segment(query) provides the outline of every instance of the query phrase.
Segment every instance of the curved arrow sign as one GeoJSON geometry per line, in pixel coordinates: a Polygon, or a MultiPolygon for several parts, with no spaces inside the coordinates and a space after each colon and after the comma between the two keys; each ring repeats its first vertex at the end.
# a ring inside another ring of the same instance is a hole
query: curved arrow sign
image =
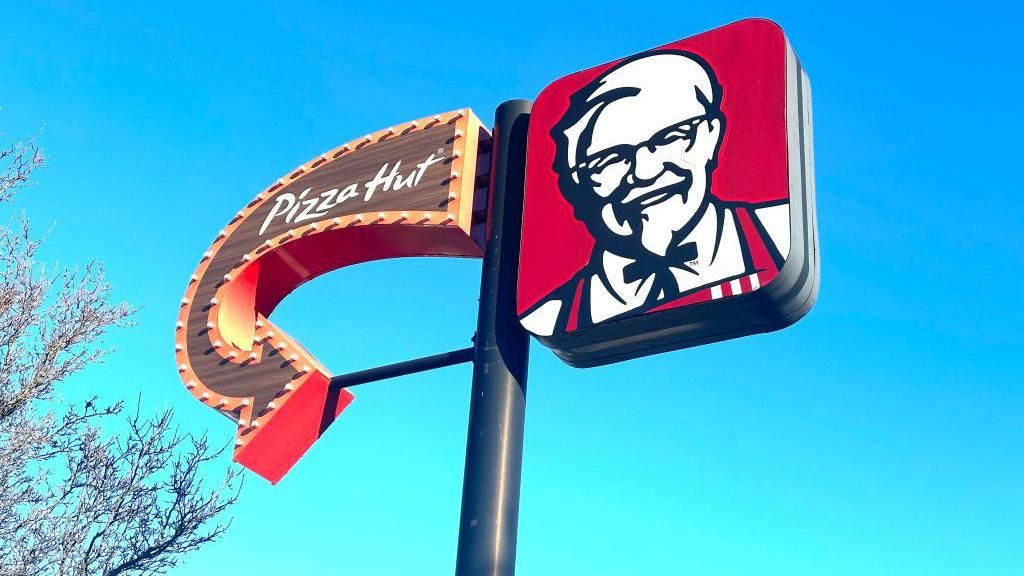
{"type": "Polygon", "coordinates": [[[268,319],[277,304],[297,286],[321,274],[360,262],[407,256],[480,257],[481,249],[471,236],[476,186],[488,164],[479,151],[489,145],[489,135],[470,110],[462,110],[418,120],[371,134],[330,151],[301,166],[262,192],[232,218],[203,256],[182,298],[176,333],[176,355],[179,372],[188,390],[200,401],[237,421],[235,460],[275,484],[354,398],[348,391],[329,389],[330,373],[296,341],[268,319]]]}

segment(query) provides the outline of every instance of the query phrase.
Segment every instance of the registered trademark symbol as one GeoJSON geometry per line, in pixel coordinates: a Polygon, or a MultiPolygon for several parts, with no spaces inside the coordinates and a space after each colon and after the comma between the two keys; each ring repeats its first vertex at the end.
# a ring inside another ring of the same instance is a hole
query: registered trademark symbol
{"type": "Polygon", "coordinates": [[[444,149],[442,148],[438,148],[437,150],[437,154],[442,155],[444,154],[444,149]]]}

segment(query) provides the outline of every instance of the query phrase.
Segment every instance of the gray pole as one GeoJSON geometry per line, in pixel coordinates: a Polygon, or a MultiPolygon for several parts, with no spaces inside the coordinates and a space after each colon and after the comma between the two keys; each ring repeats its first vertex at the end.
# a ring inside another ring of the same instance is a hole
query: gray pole
{"type": "Polygon", "coordinates": [[[524,99],[503,102],[496,110],[486,240],[481,285],[458,548],[455,575],[460,576],[510,576],[514,575],[519,506],[529,339],[516,317],[515,298],[522,219],[527,124],[532,103],[524,99]]]}

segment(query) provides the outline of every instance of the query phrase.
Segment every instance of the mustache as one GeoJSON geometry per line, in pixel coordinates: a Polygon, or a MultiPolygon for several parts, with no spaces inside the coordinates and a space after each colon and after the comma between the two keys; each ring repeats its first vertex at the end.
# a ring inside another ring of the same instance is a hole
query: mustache
{"type": "Polygon", "coordinates": [[[676,194],[681,195],[684,203],[688,203],[693,181],[692,175],[678,182],[658,188],[649,190],[628,202],[623,201],[637,186],[621,185],[604,201],[602,212],[607,211],[612,218],[621,228],[630,230],[634,234],[638,232],[645,222],[649,220],[649,216],[645,211],[649,206],[657,204],[669,197],[676,194]],[[644,199],[650,199],[654,202],[644,203],[644,199]]]}
{"type": "Polygon", "coordinates": [[[639,195],[627,200],[631,193],[645,187],[627,183],[625,177],[622,183],[605,199],[605,203],[612,203],[618,208],[625,208],[640,211],[645,207],[642,203],[642,199],[662,194],[680,194],[685,204],[689,199],[689,194],[694,180],[692,171],[684,168],[675,167],[667,168],[651,181],[655,181],[663,176],[668,171],[682,179],[678,181],[658,188],[647,189],[639,195]]]}

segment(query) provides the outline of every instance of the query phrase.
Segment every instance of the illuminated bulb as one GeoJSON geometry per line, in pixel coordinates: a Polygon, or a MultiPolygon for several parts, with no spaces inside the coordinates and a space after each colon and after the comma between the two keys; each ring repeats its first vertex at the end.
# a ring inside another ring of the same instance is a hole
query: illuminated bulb
{"type": "Polygon", "coordinates": [[[327,155],[325,154],[321,154],[320,158],[323,160],[327,160],[327,155]]]}
{"type": "Polygon", "coordinates": [[[347,144],[346,144],[341,147],[342,152],[343,151],[347,151],[350,150],[350,146],[347,144]]]}
{"type": "Polygon", "coordinates": [[[206,325],[207,329],[211,329],[211,330],[215,328],[215,326],[214,322],[208,322],[206,325]]]}
{"type": "Polygon", "coordinates": [[[239,419],[238,421],[238,425],[243,427],[247,425],[248,421],[244,419],[239,419]]]}
{"type": "Polygon", "coordinates": [[[196,274],[192,274],[190,277],[190,282],[194,282],[198,280],[198,276],[196,274]]]}
{"type": "Polygon", "coordinates": [[[212,251],[208,251],[210,250],[206,251],[203,253],[204,258],[208,258],[212,257],[212,251]]]}
{"type": "Polygon", "coordinates": [[[400,213],[400,218],[405,219],[409,218],[408,217],[408,213],[403,211],[403,212],[400,213]]]}
{"type": "Polygon", "coordinates": [[[277,181],[278,184],[280,185],[284,185],[285,183],[283,179],[279,178],[277,181]]]}
{"type": "Polygon", "coordinates": [[[251,360],[255,360],[257,359],[257,355],[256,352],[251,352],[248,357],[251,360]]]}
{"type": "Polygon", "coordinates": [[[456,192],[453,191],[448,194],[448,200],[454,200],[458,197],[457,196],[456,192]]]}
{"type": "Polygon", "coordinates": [[[227,400],[223,398],[217,403],[218,408],[219,407],[222,407],[226,405],[227,404],[227,400]]]}
{"type": "Polygon", "coordinates": [[[293,361],[297,361],[298,357],[296,353],[295,355],[294,353],[289,356],[289,360],[295,362],[293,361]]]}
{"type": "Polygon", "coordinates": [[[449,221],[454,220],[454,215],[450,213],[449,212],[446,216],[446,219],[449,221]]]}
{"type": "Polygon", "coordinates": [[[424,218],[425,220],[429,220],[432,218],[432,214],[429,212],[425,212],[424,214],[424,218]]]}
{"type": "Polygon", "coordinates": [[[244,406],[248,406],[250,403],[251,402],[247,399],[243,399],[241,403],[244,406]]]}
{"type": "Polygon", "coordinates": [[[264,242],[264,246],[268,247],[266,248],[272,247],[273,244],[271,240],[267,240],[264,242]]]}
{"type": "Polygon", "coordinates": [[[301,370],[302,373],[307,373],[310,371],[310,367],[308,365],[304,365],[301,370]]]}
{"type": "Polygon", "coordinates": [[[261,320],[257,320],[255,323],[255,327],[257,328],[261,328],[265,325],[264,324],[261,320]]]}
{"type": "Polygon", "coordinates": [[[293,237],[296,235],[296,231],[294,229],[290,229],[286,234],[289,238],[293,237]]]}
{"type": "Polygon", "coordinates": [[[184,323],[180,321],[179,320],[176,324],[176,328],[178,329],[182,329],[184,327],[184,323]]]}
{"type": "Polygon", "coordinates": [[[385,218],[385,214],[381,212],[382,213],[378,213],[377,217],[377,221],[383,221],[385,218]]]}
{"type": "Polygon", "coordinates": [[[395,133],[395,129],[392,127],[388,127],[386,131],[387,135],[391,135],[395,133]]]}
{"type": "Polygon", "coordinates": [[[318,230],[319,228],[318,224],[316,223],[312,223],[309,227],[313,230],[318,230]]]}
{"type": "Polygon", "coordinates": [[[452,171],[451,175],[451,179],[454,180],[459,178],[459,172],[457,171],[452,171]]]}
{"type": "Polygon", "coordinates": [[[175,347],[175,351],[180,351],[183,349],[182,345],[178,344],[176,344],[175,347]]]}
{"type": "Polygon", "coordinates": [[[187,370],[187,366],[184,364],[180,364],[178,367],[178,371],[180,372],[184,372],[187,370]]]}
{"type": "Polygon", "coordinates": [[[461,157],[461,152],[458,150],[454,150],[452,154],[452,158],[455,159],[457,159],[461,157]]]}
{"type": "Polygon", "coordinates": [[[356,214],[355,217],[355,221],[359,222],[363,221],[363,215],[361,214],[356,214]]]}
{"type": "Polygon", "coordinates": [[[272,410],[277,408],[277,404],[275,402],[271,401],[267,403],[267,408],[272,410]]]}
{"type": "Polygon", "coordinates": [[[276,349],[280,351],[286,349],[286,345],[284,342],[280,342],[276,347],[276,349]]]}
{"type": "Polygon", "coordinates": [[[214,340],[216,341],[213,341],[212,345],[214,348],[218,348],[222,347],[223,343],[219,340],[214,340]]]}
{"type": "Polygon", "coordinates": [[[204,400],[209,399],[209,395],[210,396],[208,392],[204,392],[201,396],[202,399],[204,400]]]}
{"type": "Polygon", "coordinates": [[[228,353],[228,358],[233,359],[237,357],[237,353],[234,351],[232,351],[228,353]]]}
{"type": "Polygon", "coordinates": [[[270,331],[267,331],[264,337],[267,339],[269,339],[274,337],[274,332],[270,331]]]}
{"type": "Polygon", "coordinates": [[[194,380],[189,380],[188,382],[187,380],[186,387],[189,389],[195,388],[196,384],[194,380]]]}
{"type": "Polygon", "coordinates": [[[464,110],[461,110],[461,109],[457,111],[455,115],[456,118],[462,118],[465,114],[464,110]]]}
{"type": "Polygon", "coordinates": [[[465,134],[460,130],[456,130],[454,134],[454,138],[456,138],[456,139],[461,137],[465,134]]]}
{"type": "Polygon", "coordinates": [[[236,447],[240,447],[245,444],[244,443],[241,439],[236,439],[235,444],[236,447]]]}
{"type": "Polygon", "coordinates": [[[224,281],[230,281],[232,278],[230,274],[225,274],[223,277],[224,281]]]}
{"type": "Polygon", "coordinates": [[[253,420],[251,423],[251,427],[255,428],[259,427],[259,423],[260,424],[258,420],[253,420]]]}
{"type": "Polygon", "coordinates": [[[217,305],[219,302],[219,300],[215,297],[210,299],[210,304],[213,305],[217,305]]]}
{"type": "Polygon", "coordinates": [[[222,238],[226,236],[226,233],[224,229],[221,229],[218,234],[218,239],[222,238]]]}
{"type": "Polygon", "coordinates": [[[441,120],[441,116],[439,115],[435,115],[433,118],[433,119],[435,122],[439,122],[441,120]]]}
{"type": "Polygon", "coordinates": [[[235,218],[241,218],[244,216],[244,212],[240,210],[241,211],[236,212],[235,218]]]}
{"type": "Polygon", "coordinates": [[[332,219],[332,225],[337,226],[341,224],[341,219],[336,217],[332,219]]]}
{"type": "Polygon", "coordinates": [[[189,299],[187,297],[181,299],[181,304],[184,305],[188,304],[189,303],[189,299]]]}
{"type": "Polygon", "coordinates": [[[367,134],[369,135],[365,135],[363,139],[364,142],[370,142],[372,139],[371,135],[367,134]]]}
{"type": "Polygon", "coordinates": [[[413,128],[417,128],[419,124],[418,123],[417,121],[413,121],[408,124],[413,128]]]}
{"type": "Polygon", "coordinates": [[[248,262],[252,260],[252,256],[248,254],[244,254],[242,257],[242,259],[243,261],[248,262]]]}
{"type": "Polygon", "coordinates": [[[284,390],[289,392],[294,390],[294,386],[290,383],[288,383],[284,385],[284,390]]]}

